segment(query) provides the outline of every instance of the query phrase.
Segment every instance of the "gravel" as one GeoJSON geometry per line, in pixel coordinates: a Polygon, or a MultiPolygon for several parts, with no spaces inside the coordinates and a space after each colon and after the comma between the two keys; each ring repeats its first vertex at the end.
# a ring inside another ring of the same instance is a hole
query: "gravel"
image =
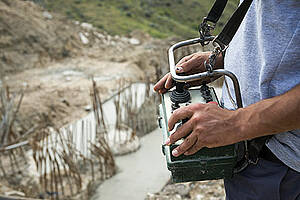
{"type": "Polygon", "coordinates": [[[146,198],[146,200],[224,200],[225,198],[225,194],[224,189],[223,180],[215,180],[211,181],[192,182],[184,183],[179,183],[175,184],[169,183],[159,192],[155,193],[149,193],[146,198]]]}

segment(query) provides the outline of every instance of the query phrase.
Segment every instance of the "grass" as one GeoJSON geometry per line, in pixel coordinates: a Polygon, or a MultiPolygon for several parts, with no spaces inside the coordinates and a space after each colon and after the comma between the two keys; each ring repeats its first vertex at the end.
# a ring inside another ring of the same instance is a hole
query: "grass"
{"type": "MultiPolygon", "coordinates": [[[[52,11],[63,13],[72,19],[93,24],[95,26],[113,35],[127,35],[133,30],[138,29],[148,33],[154,37],[163,38],[170,36],[177,36],[185,38],[198,36],[198,26],[201,22],[204,16],[206,16],[214,1],[215,0],[125,0],[123,1],[117,0],[42,0],[45,7],[52,11]]],[[[236,7],[239,0],[232,0],[234,1],[229,1],[217,28],[216,29],[216,33],[218,33],[236,7]]]]}

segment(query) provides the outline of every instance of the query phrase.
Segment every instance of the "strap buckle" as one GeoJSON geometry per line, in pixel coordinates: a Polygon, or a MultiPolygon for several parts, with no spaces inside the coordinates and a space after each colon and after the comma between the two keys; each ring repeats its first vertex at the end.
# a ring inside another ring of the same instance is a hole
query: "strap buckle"
{"type": "Polygon", "coordinates": [[[211,31],[215,29],[216,23],[209,24],[208,21],[207,17],[204,17],[203,21],[199,26],[200,39],[204,40],[203,41],[199,43],[203,46],[208,45],[210,41],[209,42],[206,38],[210,37],[212,36],[211,31]]]}
{"type": "Polygon", "coordinates": [[[255,158],[250,158],[249,153],[250,152],[246,152],[245,157],[248,163],[251,164],[257,165],[259,160],[259,157],[257,156],[253,157],[255,158]]]}
{"type": "Polygon", "coordinates": [[[220,41],[218,36],[217,36],[213,39],[212,43],[215,48],[218,47],[222,50],[220,51],[225,51],[226,50],[228,46],[227,46],[221,41],[220,41]]]}
{"type": "Polygon", "coordinates": [[[220,47],[218,46],[216,46],[209,57],[208,62],[206,61],[204,62],[204,66],[205,66],[207,71],[211,73],[212,72],[214,67],[216,63],[216,60],[218,56],[222,51],[220,47]]]}

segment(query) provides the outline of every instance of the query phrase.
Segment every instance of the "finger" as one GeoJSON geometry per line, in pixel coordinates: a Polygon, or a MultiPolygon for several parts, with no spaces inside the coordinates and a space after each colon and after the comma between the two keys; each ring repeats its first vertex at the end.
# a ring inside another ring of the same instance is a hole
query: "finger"
{"type": "Polygon", "coordinates": [[[162,90],[161,88],[158,92],[161,94],[166,93],[168,90],[164,88],[162,90]]]}
{"type": "Polygon", "coordinates": [[[190,62],[192,59],[194,55],[194,54],[187,56],[182,59],[177,63],[176,67],[175,71],[176,69],[176,73],[182,73],[187,72],[191,70],[192,66],[190,66],[186,67],[186,63],[190,62]]]}
{"type": "Polygon", "coordinates": [[[187,56],[186,56],[181,59],[176,65],[176,66],[180,66],[187,61],[192,58],[194,54],[192,54],[187,56]]]}
{"type": "MultiPolygon", "coordinates": [[[[186,151],[185,151],[184,155],[186,155],[186,156],[194,154],[204,147],[205,147],[201,140],[198,138],[197,137],[196,143],[195,141],[194,145],[190,146],[192,147],[190,148],[186,151]]],[[[191,135],[193,134],[192,132],[191,135]]]]}
{"type": "Polygon", "coordinates": [[[193,116],[193,112],[190,108],[190,106],[184,106],[186,107],[182,107],[175,110],[171,116],[168,122],[168,127],[169,131],[173,129],[175,124],[180,120],[188,118],[191,118],[192,114],[193,116]]]}
{"type": "Polygon", "coordinates": [[[197,136],[192,134],[190,135],[186,138],[185,138],[183,143],[173,150],[172,153],[173,156],[177,157],[184,153],[189,149],[195,144],[197,140],[197,136]]]}
{"type": "Polygon", "coordinates": [[[164,89],[164,86],[167,79],[170,74],[168,72],[163,78],[156,83],[153,89],[155,90],[153,91],[159,91],[160,89],[164,89]]]}
{"type": "Polygon", "coordinates": [[[173,85],[174,82],[173,81],[171,74],[170,73],[168,77],[167,78],[167,79],[165,83],[165,86],[163,86],[167,89],[170,89],[173,85]]]}
{"type": "Polygon", "coordinates": [[[188,120],[186,123],[182,124],[182,126],[177,129],[169,138],[169,144],[173,144],[174,143],[180,139],[186,136],[191,133],[193,129],[192,122],[191,120],[188,120]]]}
{"type": "Polygon", "coordinates": [[[187,61],[181,64],[181,66],[184,72],[186,72],[190,71],[195,68],[197,67],[197,68],[201,66],[202,62],[203,62],[201,58],[200,59],[195,56],[193,57],[187,61]]]}

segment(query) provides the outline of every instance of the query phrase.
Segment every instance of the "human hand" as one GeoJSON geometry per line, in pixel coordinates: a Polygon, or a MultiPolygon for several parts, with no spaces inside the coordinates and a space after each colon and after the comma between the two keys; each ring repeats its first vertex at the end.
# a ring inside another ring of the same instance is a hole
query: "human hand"
{"type": "MultiPolygon", "coordinates": [[[[203,72],[205,71],[204,61],[208,60],[209,56],[210,56],[211,52],[198,52],[187,56],[186,56],[179,61],[176,65],[176,69],[175,69],[177,74],[183,73],[188,74],[193,74],[203,72]]],[[[168,90],[173,87],[173,81],[172,77],[170,73],[167,73],[162,79],[155,84],[154,89],[156,91],[160,93],[164,93],[168,90]]]]}
{"type": "Polygon", "coordinates": [[[209,148],[223,146],[235,143],[244,140],[244,139],[241,133],[241,119],[239,110],[233,111],[221,108],[219,106],[210,103],[204,104],[196,103],[198,104],[192,104],[175,110],[171,116],[168,122],[168,127],[170,131],[174,129],[174,125],[180,120],[188,118],[189,120],[177,129],[169,138],[166,142],[166,146],[174,143],[183,137],[187,136],[182,144],[172,151],[173,156],[179,156],[182,154],[187,155],[191,155],[195,153],[205,146],[209,148]]]}

